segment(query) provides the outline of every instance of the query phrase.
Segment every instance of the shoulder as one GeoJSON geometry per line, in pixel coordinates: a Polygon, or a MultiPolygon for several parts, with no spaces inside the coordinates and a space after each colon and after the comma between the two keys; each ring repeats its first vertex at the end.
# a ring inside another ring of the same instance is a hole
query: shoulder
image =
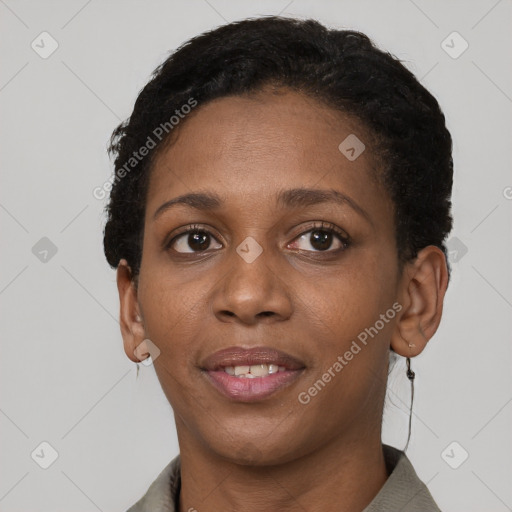
{"type": "Polygon", "coordinates": [[[180,487],[180,456],[178,455],[163,469],[152,483],[145,494],[133,505],[125,512],[177,512],[176,503],[180,487]]]}
{"type": "Polygon", "coordinates": [[[383,445],[383,449],[387,467],[390,474],[387,481],[369,505],[365,508],[363,512],[388,512],[399,510],[403,512],[441,512],[425,484],[419,479],[413,466],[404,452],[388,445],[383,445]]]}

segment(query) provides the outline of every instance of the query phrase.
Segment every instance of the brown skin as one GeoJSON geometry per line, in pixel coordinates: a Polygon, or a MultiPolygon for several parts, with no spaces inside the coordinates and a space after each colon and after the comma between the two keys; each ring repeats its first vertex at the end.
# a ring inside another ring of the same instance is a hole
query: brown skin
{"type": "Polygon", "coordinates": [[[137,288],[125,259],[121,261],[116,275],[121,304],[121,326],[126,355],[136,362],[135,349],[147,337],[162,351],[153,364],[163,389],[174,411],[182,461],[180,512],[210,510],[360,511],[370,503],[388,478],[380,439],[390,346],[401,356],[418,356],[439,327],[447,281],[447,268],[442,250],[428,245],[399,273],[392,202],[387,192],[373,179],[371,145],[352,163],[337,148],[351,132],[368,143],[363,126],[355,120],[296,92],[264,92],[248,97],[221,98],[198,108],[180,127],[175,143],[160,154],[152,173],[147,199],[142,259],[137,288]],[[200,372],[201,363],[209,354],[234,345],[243,347],[268,346],[282,350],[303,361],[306,368],[298,380],[266,399],[253,403],[233,402],[219,393],[200,372]],[[397,301],[403,308],[306,406],[298,401],[299,392],[307,391],[366,328],[372,326],[397,301]],[[339,190],[366,211],[369,221],[348,206],[326,203],[300,209],[278,208],[273,197],[276,191],[300,187],[339,190]],[[212,191],[226,198],[220,210],[200,211],[187,206],[175,206],[153,221],[153,215],[161,204],[181,194],[212,191]],[[324,252],[311,236],[315,221],[331,222],[350,235],[353,243],[343,251],[336,236],[324,252]],[[161,247],[165,238],[196,222],[213,234],[206,242],[208,256],[200,253],[200,245],[188,245],[188,234],[166,250],[161,247]],[[262,245],[263,253],[251,264],[242,259],[235,250],[248,235],[262,245]]]}

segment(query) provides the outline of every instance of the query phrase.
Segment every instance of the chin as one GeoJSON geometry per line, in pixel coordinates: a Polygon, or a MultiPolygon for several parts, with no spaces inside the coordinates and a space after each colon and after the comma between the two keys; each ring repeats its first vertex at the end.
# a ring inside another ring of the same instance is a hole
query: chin
{"type": "Polygon", "coordinates": [[[224,438],[221,447],[216,443],[209,445],[213,452],[232,463],[243,466],[271,466],[283,464],[291,461],[297,458],[302,451],[299,447],[293,447],[283,439],[282,442],[276,441],[271,443],[269,442],[263,444],[259,441],[243,440],[233,441],[226,444],[226,438],[224,438]]]}

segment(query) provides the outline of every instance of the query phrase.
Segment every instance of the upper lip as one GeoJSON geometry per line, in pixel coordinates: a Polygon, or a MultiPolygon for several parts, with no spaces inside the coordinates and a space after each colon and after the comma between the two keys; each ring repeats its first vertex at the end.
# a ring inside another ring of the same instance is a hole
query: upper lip
{"type": "Polygon", "coordinates": [[[299,370],[305,367],[302,361],[282,351],[273,348],[262,346],[246,349],[241,347],[233,346],[216,352],[206,358],[202,364],[202,368],[209,371],[214,371],[231,366],[248,366],[260,364],[273,364],[284,367],[288,370],[299,370]]]}

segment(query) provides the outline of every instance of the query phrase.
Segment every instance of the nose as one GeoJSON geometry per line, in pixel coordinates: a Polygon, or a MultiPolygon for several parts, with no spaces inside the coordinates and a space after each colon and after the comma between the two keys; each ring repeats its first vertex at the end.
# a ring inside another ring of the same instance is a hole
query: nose
{"type": "Polygon", "coordinates": [[[234,250],[228,263],[228,270],[218,283],[212,297],[212,306],[214,314],[221,322],[238,322],[250,325],[262,322],[266,323],[286,320],[292,315],[292,309],[291,294],[286,282],[286,276],[275,268],[264,250],[254,261],[248,262],[234,250]]]}

